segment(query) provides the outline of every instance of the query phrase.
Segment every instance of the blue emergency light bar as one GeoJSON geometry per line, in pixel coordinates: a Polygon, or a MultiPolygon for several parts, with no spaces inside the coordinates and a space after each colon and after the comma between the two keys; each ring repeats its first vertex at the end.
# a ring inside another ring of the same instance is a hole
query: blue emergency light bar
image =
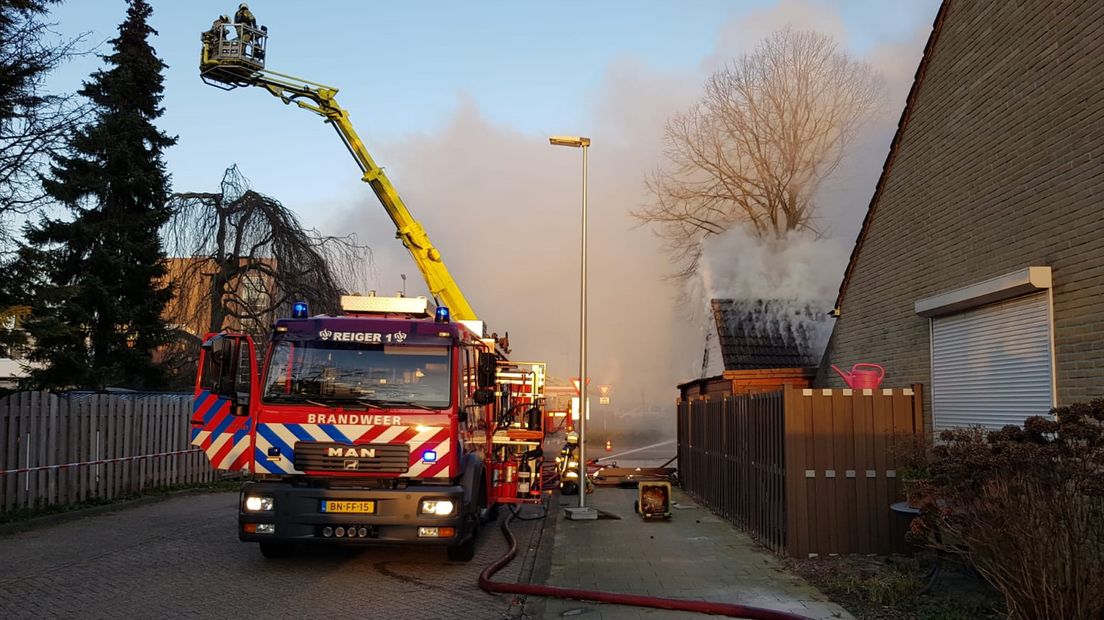
{"type": "Polygon", "coordinates": [[[292,311],[292,318],[300,319],[303,318],[308,318],[309,314],[308,303],[300,301],[293,304],[292,311]]]}
{"type": "Polygon", "coordinates": [[[440,323],[450,323],[450,312],[447,306],[437,306],[435,313],[435,322],[440,323]]]}

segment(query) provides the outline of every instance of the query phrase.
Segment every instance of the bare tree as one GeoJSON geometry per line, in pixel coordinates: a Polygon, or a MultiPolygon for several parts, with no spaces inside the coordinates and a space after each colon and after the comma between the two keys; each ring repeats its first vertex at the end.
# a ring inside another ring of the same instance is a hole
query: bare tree
{"type": "Polygon", "coordinates": [[[357,243],[355,236],[338,237],[321,235],[318,231],[304,228],[293,213],[277,201],[252,190],[235,165],[225,172],[220,193],[184,193],[172,195],[169,202],[172,215],[164,230],[165,245],[170,263],[167,271],[177,294],[167,309],[170,321],[196,336],[229,328],[257,335],[263,334],[275,316],[288,315],[294,301],[307,301],[315,313],[337,313],[340,294],[355,283],[364,282],[371,267],[371,249],[357,243]]]}
{"type": "Polygon", "coordinates": [[[688,277],[697,271],[703,240],[740,224],[760,238],[782,239],[790,231],[817,231],[814,196],[819,184],[835,170],[861,123],[876,111],[882,99],[882,79],[866,64],[848,57],[828,35],[786,29],[772,34],[760,46],[709,77],[703,98],[689,110],[670,117],[665,127],[664,152],[669,163],[652,173],[646,183],[655,200],[632,213],[640,222],[652,225],[679,266],[678,277],[688,277]]]}
{"type": "Polygon", "coordinates": [[[72,97],[45,93],[44,82],[47,74],[67,59],[82,52],[76,50],[84,36],[68,40],[58,40],[42,17],[57,0],[18,0],[0,3],[0,244],[13,240],[9,228],[11,216],[33,210],[45,198],[38,173],[63,144],[63,138],[75,120],[83,114],[84,108],[75,104],[72,97]]]}

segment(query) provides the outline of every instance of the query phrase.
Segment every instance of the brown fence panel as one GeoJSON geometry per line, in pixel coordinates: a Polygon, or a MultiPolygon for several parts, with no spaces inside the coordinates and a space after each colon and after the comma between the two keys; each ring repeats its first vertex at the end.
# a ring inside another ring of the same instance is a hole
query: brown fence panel
{"type": "Polygon", "coordinates": [[[794,533],[787,542],[787,552],[794,557],[855,553],[887,553],[900,549],[904,541],[893,535],[890,505],[900,497],[895,470],[900,444],[923,432],[921,385],[906,389],[850,390],[790,389],[785,392],[787,455],[787,505],[790,511],[789,530],[794,533]]]}
{"type": "Polygon", "coordinates": [[[124,497],[152,487],[216,480],[218,476],[198,450],[190,446],[188,426],[191,410],[191,394],[54,394],[46,392],[19,392],[0,398],[0,512],[97,499],[124,497]]]}
{"type": "Polygon", "coordinates": [[[720,400],[680,401],[677,410],[679,476],[683,489],[703,505],[745,531],[771,549],[797,557],[853,553],[887,553],[900,549],[904,541],[893,531],[890,504],[899,499],[895,457],[902,443],[923,432],[921,385],[906,389],[836,390],[786,388],[785,392],[730,396],[720,400]]]}

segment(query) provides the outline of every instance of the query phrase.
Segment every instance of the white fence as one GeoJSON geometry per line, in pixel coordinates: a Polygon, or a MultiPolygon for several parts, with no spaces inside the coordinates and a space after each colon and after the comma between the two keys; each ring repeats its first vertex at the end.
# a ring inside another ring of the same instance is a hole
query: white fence
{"type": "Polygon", "coordinates": [[[112,498],[135,494],[151,488],[208,482],[219,478],[202,452],[189,444],[189,424],[192,397],[188,394],[55,394],[46,392],[19,392],[0,399],[0,511],[112,498]]]}

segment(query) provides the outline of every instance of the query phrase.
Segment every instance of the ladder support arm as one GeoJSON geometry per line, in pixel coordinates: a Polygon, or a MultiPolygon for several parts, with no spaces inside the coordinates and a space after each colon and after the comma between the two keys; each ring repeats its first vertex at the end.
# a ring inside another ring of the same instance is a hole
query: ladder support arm
{"type": "Polygon", "coordinates": [[[362,171],[362,180],[369,184],[396,227],[397,237],[409,251],[434,298],[449,308],[453,317],[458,320],[479,320],[445,265],[438,250],[434,247],[422,225],[414,219],[382,168],[376,164],[350,122],[347,111],[336,103],[337,89],[268,70],[254,71],[247,82],[251,85],[263,87],[286,104],[293,103],[320,116],[333,126],[362,171]]]}

